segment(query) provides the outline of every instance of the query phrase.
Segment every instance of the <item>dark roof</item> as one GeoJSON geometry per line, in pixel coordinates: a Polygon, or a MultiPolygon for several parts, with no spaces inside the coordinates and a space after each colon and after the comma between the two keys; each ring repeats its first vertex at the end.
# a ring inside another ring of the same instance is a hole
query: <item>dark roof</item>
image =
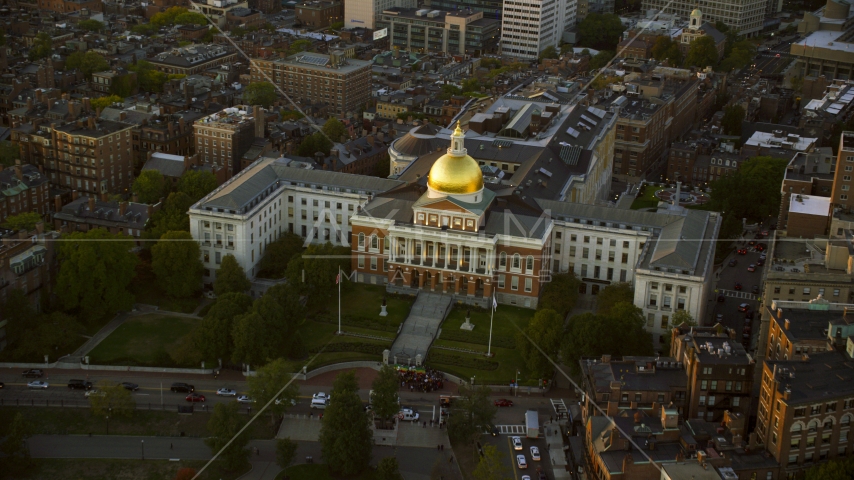
{"type": "Polygon", "coordinates": [[[120,205],[116,202],[104,202],[96,199],[94,211],[89,208],[89,197],[82,196],[77,199],[63,206],[62,210],[54,215],[55,219],[89,224],[98,227],[120,227],[136,229],[143,229],[148,219],[149,205],[137,203],[128,203],[125,215],[119,215],[120,205]]]}
{"type": "Polygon", "coordinates": [[[844,354],[835,352],[809,354],[807,360],[766,360],[766,364],[772,372],[776,366],[776,374],[775,379],[778,383],[778,392],[783,393],[789,388],[790,395],[786,403],[791,406],[829,400],[835,398],[846,397],[854,395],[854,360],[848,359],[844,354]]]}
{"type": "Polygon", "coordinates": [[[706,35],[711,37],[715,42],[716,45],[726,40],[726,35],[717,30],[714,26],[707,22],[700,27],[700,28],[706,35]]]}
{"type": "Polygon", "coordinates": [[[182,176],[184,172],[184,160],[182,156],[163,154],[158,152],[153,154],[151,158],[146,162],[142,168],[142,170],[155,170],[159,172],[164,176],[178,178],[182,176]]]}

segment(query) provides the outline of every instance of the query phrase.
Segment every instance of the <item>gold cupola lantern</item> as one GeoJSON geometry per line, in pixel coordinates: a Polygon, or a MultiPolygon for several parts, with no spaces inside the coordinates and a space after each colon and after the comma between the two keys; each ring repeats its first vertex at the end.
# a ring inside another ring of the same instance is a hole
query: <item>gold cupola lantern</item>
{"type": "Polygon", "coordinates": [[[458,121],[457,126],[451,138],[451,145],[446,154],[439,158],[433,165],[428,175],[428,184],[429,188],[439,193],[448,194],[467,195],[477,193],[483,189],[483,175],[479,165],[473,158],[468,155],[464,143],[464,134],[458,121]]]}

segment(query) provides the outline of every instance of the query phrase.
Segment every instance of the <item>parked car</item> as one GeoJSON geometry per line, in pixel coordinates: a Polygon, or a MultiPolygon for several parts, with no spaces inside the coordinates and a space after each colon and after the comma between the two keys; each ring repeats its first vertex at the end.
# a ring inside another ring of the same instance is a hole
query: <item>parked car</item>
{"type": "Polygon", "coordinates": [[[753,285],[752,289],[752,293],[755,294],[759,294],[760,292],[760,290],[758,285],[753,285]]]}
{"type": "Polygon", "coordinates": [[[717,301],[721,303],[725,302],[726,298],[723,294],[719,295],[718,294],[717,301]]]}
{"type": "Polygon", "coordinates": [[[756,265],[754,264],[750,264],[747,269],[748,272],[755,272],[756,268],[756,265]]]}
{"type": "Polygon", "coordinates": [[[80,389],[89,390],[93,388],[93,383],[79,379],[70,379],[67,385],[69,389],[80,389]]]}
{"type": "Polygon", "coordinates": [[[521,469],[527,469],[527,464],[526,459],[524,455],[521,454],[516,456],[516,460],[518,468],[521,469]]]}
{"type": "Polygon", "coordinates": [[[737,252],[738,255],[746,255],[747,253],[747,249],[745,248],[740,248],[742,249],[738,249],[737,252]]]}
{"type": "Polygon", "coordinates": [[[738,310],[740,312],[745,312],[749,311],[750,307],[751,306],[747,303],[743,303],[739,305],[738,310]]]}
{"type": "Polygon", "coordinates": [[[255,403],[255,400],[251,399],[248,395],[241,395],[236,398],[238,403],[246,404],[250,404],[255,403]]]}
{"type": "Polygon", "coordinates": [[[767,249],[767,244],[763,243],[758,243],[756,246],[756,250],[761,252],[767,249]]]}
{"type": "Polygon", "coordinates": [[[734,289],[737,290],[742,290],[742,284],[738,282],[736,282],[734,286],[734,289]]]}
{"type": "Polygon", "coordinates": [[[523,448],[521,437],[518,436],[514,436],[510,438],[513,445],[514,450],[521,451],[523,448]]]}
{"type": "Polygon", "coordinates": [[[761,232],[763,236],[767,237],[769,235],[769,231],[768,230],[764,230],[761,232]]]}
{"type": "Polygon", "coordinates": [[[46,389],[50,386],[47,382],[39,380],[35,380],[37,381],[32,381],[27,384],[28,389],[46,389]]]}
{"type": "Polygon", "coordinates": [[[719,322],[723,321],[724,317],[724,314],[720,313],[716,314],[716,321],[719,322]]]}
{"type": "Polygon", "coordinates": [[[748,240],[748,245],[750,246],[754,246],[757,242],[754,240],[750,240],[749,242],[748,240]]]}
{"type": "Polygon", "coordinates": [[[749,325],[745,325],[743,328],[743,333],[749,334],[751,331],[751,326],[749,325]]]}
{"type": "Polygon", "coordinates": [[[759,266],[760,266],[764,265],[765,261],[765,259],[764,258],[760,258],[756,261],[756,265],[759,266]]]}
{"type": "Polygon", "coordinates": [[[494,405],[498,407],[511,407],[513,406],[513,402],[511,400],[505,399],[499,399],[494,401],[494,405]]]}
{"type": "Polygon", "coordinates": [[[227,388],[221,388],[216,391],[216,395],[219,396],[236,396],[237,392],[233,389],[227,388]]]}
{"type": "Polygon", "coordinates": [[[135,383],[129,382],[122,382],[120,385],[124,388],[130,391],[135,391],[139,389],[139,385],[135,383]]]}
{"type": "Polygon", "coordinates": [[[735,267],[737,264],[738,263],[736,259],[731,259],[728,265],[731,267],[735,267]]]}
{"type": "Polygon", "coordinates": [[[548,478],[546,474],[542,469],[538,467],[537,470],[538,476],[538,480],[548,480],[548,478]]]}
{"type": "Polygon", "coordinates": [[[745,320],[753,320],[755,312],[750,310],[747,310],[745,316],[745,320]]]}
{"type": "Polygon", "coordinates": [[[171,392],[193,393],[195,389],[194,390],[194,386],[186,383],[176,382],[171,385],[171,392]]]}
{"type": "Polygon", "coordinates": [[[531,446],[530,449],[531,456],[533,461],[540,461],[541,459],[539,450],[537,446],[531,446]]]}
{"type": "Polygon", "coordinates": [[[319,392],[317,393],[312,395],[312,398],[315,399],[323,399],[328,400],[331,396],[323,392],[319,392]]]}
{"type": "Polygon", "coordinates": [[[6,385],[2,382],[0,382],[0,389],[3,389],[5,386],[6,385]]]}
{"type": "Polygon", "coordinates": [[[22,375],[27,378],[38,378],[42,377],[44,373],[43,370],[39,369],[28,369],[30,370],[25,370],[22,375]]]}
{"type": "Polygon", "coordinates": [[[185,400],[189,402],[205,402],[206,400],[204,395],[197,393],[191,393],[185,397],[185,400]]]}

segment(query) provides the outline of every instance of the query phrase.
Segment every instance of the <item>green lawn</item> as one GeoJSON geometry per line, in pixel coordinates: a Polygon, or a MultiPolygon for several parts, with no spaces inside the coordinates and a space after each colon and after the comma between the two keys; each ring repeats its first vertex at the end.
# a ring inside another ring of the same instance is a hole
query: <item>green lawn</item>
{"type": "MultiPolygon", "coordinates": [[[[156,314],[149,314],[130,319],[113,332],[90,352],[90,361],[94,364],[144,366],[170,366],[171,358],[168,352],[172,351],[200,320],[192,318],[173,317],[156,314]]],[[[187,365],[191,367],[197,365],[187,365]]]]}
{"type": "MultiPolygon", "coordinates": [[[[387,323],[399,325],[406,319],[415,297],[402,296],[388,294],[384,286],[357,283],[352,283],[341,295],[341,311],[343,316],[347,314],[357,317],[384,319],[387,323]],[[379,316],[383,298],[386,298],[388,316],[384,317],[379,316]]],[[[328,308],[329,312],[337,317],[337,296],[328,308]]]]}
{"type": "Polygon", "coordinates": [[[462,348],[483,353],[473,354],[437,349],[432,350],[427,359],[427,365],[469,380],[474,375],[477,383],[505,384],[514,379],[518,370],[521,385],[535,385],[539,379],[529,378],[520,353],[515,347],[517,328],[524,329],[534,314],[534,310],[502,305],[496,309],[493,324],[492,347],[491,352],[495,355],[490,358],[485,356],[489,336],[490,316],[489,310],[471,310],[471,322],[476,325],[473,331],[459,330],[465,319],[467,308],[463,306],[455,306],[443,324],[441,337],[434,342],[435,346],[462,348]],[[453,364],[435,361],[432,357],[445,358],[449,356],[457,357],[458,361],[453,364]],[[496,369],[487,368],[483,361],[499,363],[496,369]],[[453,336],[453,340],[445,337],[453,336]]]}
{"type": "Polygon", "coordinates": [[[659,200],[655,195],[656,192],[664,188],[664,187],[655,186],[650,184],[647,184],[644,189],[644,194],[637,197],[631,206],[631,209],[635,209],[652,208],[657,207],[659,200]]]}
{"type": "MultiPolygon", "coordinates": [[[[4,437],[7,429],[15,415],[20,412],[32,426],[34,434],[61,435],[84,435],[90,433],[101,435],[107,434],[107,423],[104,418],[94,416],[88,408],[0,407],[0,438],[4,437]]],[[[191,415],[178,415],[173,406],[171,410],[163,411],[136,410],[130,418],[111,418],[109,424],[109,435],[120,435],[176,436],[184,432],[186,436],[203,437],[208,436],[207,423],[210,417],[209,413],[195,413],[191,415]]],[[[272,439],[276,432],[270,423],[269,416],[261,416],[247,430],[252,439],[272,439]]],[[[168,401],[174,405],[177,397],[170,397],[168,401]]]]}
{"type": "MultiPolygon", "coordinates": [[[[195,460],[170,461],[164,460],[147,460],[143,462],[136,460],[95,459],[34,459],[30,477],[42,480],[64,480],[68,479],[105,480],[168,480],[174,478],[181,468],[193,468],[197,470],[201,469],[206,462],[195,460]]],[[[200,480],[233,480],[239,478],[249,470],[249,466],[239,471],[231,472],[222,469],[215,462],[200,475],[200,480]]]]}

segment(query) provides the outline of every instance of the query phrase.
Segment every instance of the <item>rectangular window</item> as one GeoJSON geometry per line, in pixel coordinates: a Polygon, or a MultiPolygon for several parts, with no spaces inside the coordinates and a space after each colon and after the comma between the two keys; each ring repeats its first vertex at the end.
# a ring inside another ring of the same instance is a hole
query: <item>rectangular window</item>
{"type": "Polygon", "coordinates": [[[498,288],[503,289],[505,286],[505,276],[503,275],[498,275],[498,288]]]}
{"type": "Polygon", "coordinates": [[[363,269],[365,265],[365,257],[362,255],[360,255],[356,258],[358,258],[358,268],[363,269]]]}
{"type": "Polygon", "coordinates": [[[372,256],[371,258],[370,265],[370,269],[372,270],[376,270],[377,268],[377,257],[372,256]]]}
{"type": "Polygon", "coordinates": [[[531,292],[532,290],[532,278],[526,278],[525,281],[525,292],[531,292]]]}
{"type": "Polygon", "coordinates": [[[518,277],[516,276],[512,276],[511,279],[511,290],[518,290],[518,277]]]}

